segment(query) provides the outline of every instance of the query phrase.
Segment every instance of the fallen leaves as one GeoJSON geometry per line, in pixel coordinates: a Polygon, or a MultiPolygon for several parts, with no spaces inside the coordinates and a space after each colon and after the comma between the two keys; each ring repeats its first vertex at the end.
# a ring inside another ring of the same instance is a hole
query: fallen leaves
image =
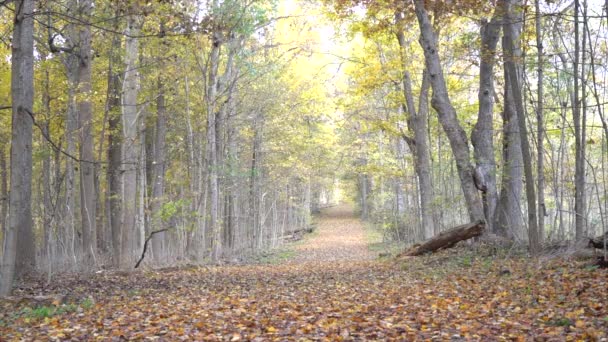
{"type": "MultiPolygon", "coordinates": [[[[456,250],[426,257],[407,259],[406,264],[371,260],[322,261],[305,258],[299,263],[194,268],[135,273],[127,277],[109,272],[86,277],[64,278],[49,286],[31,285],[27,291],[41,295],[65,291],[73,301],[91,296],[95,302],[91,307],[41,319],[20,315],[17,303],[4,301],[0,305],[0,335],[2,340],[87,340],[128,339],[259,341],[310,340],[463,340],[599,340],[608,338],[608,294],[606,290],[607,270],[588,270],[573,262],[555,259],[540,265],[527,259],[499,259],[459,254],[467,251],[456,250]],[[460,258],[467,258],[467,262],[459,262],[460,258]]],[[[320,224],[320,237],[328,237],[326,230],[340,220],[334,219],[330,225],[320,224]]],[[[327,246],[313,240],[318,254],[325,256],[327,246]]]]}

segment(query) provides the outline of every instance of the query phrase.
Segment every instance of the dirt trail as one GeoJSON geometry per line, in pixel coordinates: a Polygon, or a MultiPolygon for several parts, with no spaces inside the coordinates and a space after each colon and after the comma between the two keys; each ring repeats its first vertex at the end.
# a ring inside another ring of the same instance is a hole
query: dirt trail
{"type": "Polygon", "coordinates": [[[57,314],[16,307],[10,302],[0,300],[0,341],[61,340],[85,340],[236,341],[404,341],[427,340],[439,341],[570,340],[606,340],[608,327],[607,295],[605,289],[605,270],[590,271],[579,266],[561,263],[540,268],[525,261],[467,257],[460,256],[454,250],[427,257],[410,259],[406,262],[381,261],[368,251],[362,224],[345,205],[325,210],[319,221],[318,232],[295,246],[296,256],[291,261],[277,265],[257,265],[202,267],[142,271],[125,276],[115,272],[101,272],[89,276],[63,278],[46,285],[42,282],[28,285],[26,292],[32,295],[70,293],[72,306],[57,314]]]}
{"type": "Polygon", "coordinates": [[[295,263],[311,261],[321,262],[344,261],[369,260],[375,257],[368,249],[367,241],[362,223],[354,214],[353,210],[350,206],[342,204],[342,205],[324,209],[319,217],[317,229],[313,236],[308,237],[301,243],[294,247],[297,253],[295,257],[289,261],[295,263]]]}

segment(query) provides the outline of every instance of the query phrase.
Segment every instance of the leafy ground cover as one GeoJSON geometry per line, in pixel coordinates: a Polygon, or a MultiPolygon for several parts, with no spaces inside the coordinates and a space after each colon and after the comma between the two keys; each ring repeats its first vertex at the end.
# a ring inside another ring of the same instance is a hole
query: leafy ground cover
{"type": "Polygon", "coordinates": [[[573,261],[557,259],[539,261],[460,248],[427,256],[402,260],[379,260],[367,247],[367,241],[360,222],[344,207],[330,209],[319,222],[318,234],[295,247],[293,256],[279,265],[256,265],[180,268],[124,274],[107,272],[84,277],[66,277],[47,285],[30,284],[20,291],[31,294],[68,293],[70,309],[59,310],[63,305],[51,307],[54,311],[39,315],[4,300],[0,312],[0,335],[2,340],[66,339],[81,340],[107,339],[214,340],[384,340],[388,339],[483,340],[600,340],[608,338],[608,296],[606,292],[607,272],[573,261]]]}

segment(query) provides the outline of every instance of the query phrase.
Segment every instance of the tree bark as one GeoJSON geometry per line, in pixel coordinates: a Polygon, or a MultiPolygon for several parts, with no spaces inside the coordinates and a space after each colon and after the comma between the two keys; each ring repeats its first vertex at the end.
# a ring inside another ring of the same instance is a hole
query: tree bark
{"type": "Polygon", "coordinates": [[[428,95],[430,84],[428,73],[424,71],[419,97],[419,107],[417,111],[416,108],[412,88],[411,78],[407,68],[406,50],[407,46],[404,32],[399,28],[396,34],[398,42],[400,47],[401,63],[403,71],[402,84],[408,116],[408,127],[415,138],[408,144],[414,155],[415,168],[419,185],[420,199],[420,203],[423,233],[425,239],[432,237],[436,232],[435,222],[432,208],[433,196],[433,192],[431,176],[429,140],[427,127],[428,111],[428,95]]]}
{"type": "Polygon", "coordinates": [[[258,203],[260,200],[260,184],[261,152],[263,121],[262,114],[259,113],[254,116],[252,126],[254,133],[252,145],[252,154],[251,161],[249,187],[249,203],[248,214],[251,219],[250,226],[251,233],[248,235],[251,243],[251,249],[254,250],[261,246],[261,229],[259,226],[259,220],[258,203]]]}
{"type": "Polygon", "coordinates": [[[33,80],[34,72],[33,68],[34,60],[33,47],[34,19],[33,15],[34,7],[34,0],[16,0],[12,45],[11,71],[12,123],[9,202],[9,223],[5,232],[2,264],[0,268],[0,296],[7,296],[11,291],[16,268],[21,272],[33,269],[35,261],[35,253],[31,207],[32,155],[32,116],[34,91],[33,80]]]}
{"type": "Polygon", "coordinates": [[[585,109],[583,109],[583,114],[581,117],[581,101],[585,102],[584,76],[585,36],[583,33],[583,59],[581,62],[580,21],[580,0],[574,0],[574,40],[575,44],[573,62],[573,71],[574,85],[573,94],[574,98],[572,112],[574,124],[575,144],[575,238],[578,240],[584,238],[586,231],[586,206],[585,175],[585,146],[586,142],[585,117],[585,109]],[[581,88],[582,94],[579,94],[579,87],[581,88]]]}
{"type": "Polygon", "coordinates": [[[134,256],[138,234],[136,222],[137,194],[137,172],[139,161],[139,148],[138,133],[139,127],[137,99],[139,91],[139,75],[137,67],[139,52],[139,42],[137,36],[140,32],[141,20],[138,14],[134,12],[138,9],[131,9],[132,13],[127,16],[127,27],[125,31],[126,38],[125,49],[125,68],[123,85],[122,106],[123,152],[122,158],[124,165],[124,170],[122,174],[122,212],[121,251],[119,264],[121,268],[127,269],[131,267],[134,256]]]}
{"type": "MultiPolygon", "coordinates": [[[[78,61],[77,68],[78,82],[77,91],[78,99],[77,104],[79,117],[78,117],[80,137],[80,204],[82,232],[82,243],[84,255],[84,266],[91,266],[95,261],[95,252],[97,244],[96,225],[96,200],[94,166],[94,145],[92,131],[92,107],[91,98],[92,94],[91,75],[91,65],[92,61],[91,52],[91,34],[89,25],[79,25],[76,33],[78,41],[78,61]]],[[[74,3],[73,13],[77,13],[86,23],[91,17],[93,5],[91,0],[85,0],[74,3]]]]}
{"type": "Polygon", "coordinates": [[[538,54],[537,61],[537,134],[537,178],[538,202],[539,210],[538,221],[539,239],[542,243],[544,232],[546,208],[544,198],[545,187],[544,174],[544,148],[543,146],[545,133],[544,129],[544,54],[542,34],[542,20],[540,6],[540,0],[535,0],[535,9],[536,13],[535,17],[536,37],[537,50],[538,54]]]}
{"type": "MultiPolygon", "coordinates": [[[[501,187],[499,199],[495,213],[493,229],[496,234],[513,239],[519,232],[523,231],[523,216],[520,202],[523,185],[522,179],[523,177],[522,167],[523,163],[522,157],[521,140],[519,130],[517,112],[515,105],[515,101],[510,83],[510,76],[506,68],[503,69],[505,82],[504,93],[504,106],[502,115],[503,121],[502,168],[501,187]]],[[[521,58],[521,51],[519,47],[517,38],[513,43],[515,47],[511,55],[503,54],[503,63],[506,64],[509,59],[516,59],[521,58]]],[[[517,22],[511,23],[512,35],[519,37],[521,33],[521,21],[518,16],[517,22]]],[[[502,1],[502,12],[505,12],[506,3],[502,1]]],[[[503,49],[507,44],[503,35],[503,49]]],[[[518,70],[518,75],[522,72],[518,70]]]]}
{"type": "Polygon", "coordinates": [[[121,201],[122,195],[122,127],[119,109],[121,104],[121,96],[119,92],[120,86],[120,79],[117,67],[120,62],[118,53],[121,43],[121,39],[119,35],[115,35],[112,40],[112,49],[109,57],[108,76],[107,104],[108,118],[108,165],[106,177],[108,185],[107,205],[108,209],[108,217],[112,246],[112,263],[114,267],[119,267],[121,251],[122,211],[121,201]]]}
{"type": "Polygon", "coordinates": [[[209,72],[207,80],[206,98],[205,96],[207,111],[207,144],[208,166],[208,176],[210,200],[210,224],[212,235],[212,242],[213,246],[212,255],[212,260],[218,261],[221,254],[221,227],[219,217],[219,197],[218,174],[217,137],[216,139],[217,129],[216,125],[217,115],[216,106],[217,98],[217,76],[219,65],[220,51],[222,42],[219,31],[213,33],[212,42],[212,49],[209,58],[209,72]]]}
{"type": "Polygon", "coordinates": [[[506,86],[510,87],[512,91],[518,119],[518,125],[520,136],[524,168],[525,182],[528,212],[528,237],[530,246],[530,250],[533,255],[540,251],[540,246],[537,215],[536,199],[532,163],[527,131],[521,86],[521,80],[518,74],[515,57],[515,46],[514,41],[520,37],[513,28],[513,23],[517,20],[513,13],[515,4],[517,0],[506,0],[505,21],[504,27],[505,41],[505,54],[508,58],[505,64],[509,78],[509,82],[506,86]]]}
{"type": "Polygon", "coordinates": [[[158,262],[164,259],[165,232],[160,230],[164,229],[162,219],[159,215],[163,202],[165,174],[165,159],[166,125],[165,87],[161,75],[158,75],[158,84],[157,111],[152,167],[152,187],[151,210],[151,214],[153,222],[153,231],[160,231],[152,241],[153,254],[156,261],[158,262]]]}
{"type": "MultiPolygon", "coordinates": [[[[42,193],[43,209],[42,218],[44,237],[43,242],[42,255],[47,259],[49,274],[51,269],[52,259],[52,252],[51,239],[53,228],[52,224],[54,215],[53,210],[52,199],[51,172],[52,156],[51,151],[46,143],[42,140],[41,145],[44,146],[44,156],[42,162],[42,193]]],[[[51,137],[50,127],[51,109],[50,80],[50,75],[49,70],[45,70],[44,75],[42,89],[43,89],[42,102],[45,118],[42,128],[43,137],[51,137]]],[[[45,61],[47,58],[47,54],[41,53],[41,60],[45,61]]],[[[0,197],[2,196],[0,192],[0,197]]]]}
{"type": "Polygon", "coordinates": [[[469,216],[473,222],[484,218],[483,206],[474,181],[474,171],[470,161],[470,152],[465,132],[459,124],[455,110],[450,100],[438,52],[437,40],[423,0],[414,0],[415,8],[420,28],[420,43],[424,51],[426,67],[433,91],[431,104],[438,113],[440,122],[449,140],[456,163],[463,193],[469,216]]]}
{"type": "Polygon", "coordinates": [[[0,231],[4,237],[7,225],[8,203],[9,202],[8,195],[8,172],[6,162],[6,152],[4,147],[0,147],[0,231]]]}
{"type": "Polygon", "coordinates": [[[408,256],[418,256],[427,253],[431,253],[441,249],[445,249],[453,247],[457,243],[481,235],[485,228],[485,222],[481,220],[474,222],[458,226],[445,231],[420,244],[400,254],[399,257],[408,256]]]}
{"type": "Polygon", "coordinates": [[[494,14],[490,22],[484,21],[481,26],[480,72],[479,101],[478,119],[471,135],[471,141],[474,147],[474,157],[476,164],[476,173],[478,177],[478,187],[481,191],[485,216],[490,230],[492,230],[491,223],[493,219],[497,203],[496,164],[494,153],[493,109],[494,105],[494,70],[497,46],[501,29],[502,11],[500,2],[496,6],[494,14]]]}

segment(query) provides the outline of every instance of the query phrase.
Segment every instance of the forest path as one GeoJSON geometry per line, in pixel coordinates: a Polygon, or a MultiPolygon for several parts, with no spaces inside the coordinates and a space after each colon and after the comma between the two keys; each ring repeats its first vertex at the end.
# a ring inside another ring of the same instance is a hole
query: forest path
{"type": "Polygon", "coordinates": [[[369,260],[375,258],[368,248],[368,240],[362,223],[360,219],[356,217],[352,207],[346,204],[339,204],[341,205],[323,209],[321,214],[318,218],[316,231],[311,236],[305,237],[304,241],[294,246],[296,254],[289,262],[296,263],[314,261],[321,262],[369,260]]]}
{"type": "Polygon", "coordinates": [[[317,232],[295,245],[296,255],[292,260],[278,264],[259,264],[177,268],[141,271],[126,275],[115,272],[99,272],[89,276],[60,278],[48,284],[41,282],[29,284],[25,291],[31,295],[68,293],[70,306],[41,309],[15,306],[12,302],[0,300],[0,340],[133,340],[156,339],[162,341],[192,340],[201,341],[277,341],[450,340],[455,341],[472,340],[487,341],[540,339],[548,341],[575,340],[606,340],[608,328],[608,294],[605,290],[606,271],[590,270],[570,262],[556,261],[541,268],[525,259],[484,258],[462,249],[454,249],[423,257],[411,258],[402,261],[374,259],[366,244],[366,231],[347,206],[326,209],[319,219],[317,232]]]}

